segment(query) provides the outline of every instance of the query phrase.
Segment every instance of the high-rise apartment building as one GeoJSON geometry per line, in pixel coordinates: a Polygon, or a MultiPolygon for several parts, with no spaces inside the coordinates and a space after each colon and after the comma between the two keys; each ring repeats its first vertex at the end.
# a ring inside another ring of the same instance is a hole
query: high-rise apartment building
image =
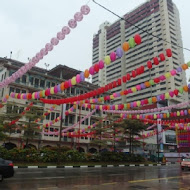
{"type": "MultiPolygon", "coordinates": [[[[159,56],[160,53],[164,52],[168,48],[172,49],[173,56],[170,58],[166,58],[166,60],[158,65],[154,65],[151,71],[146,70],[143,74],[132,79],[125,84],[116,88],[112,89],[112,93],[127,89],[159,76],[167,72],[177,68],[184,63],[184,57],[182,49],[176,45],[182,46],[182,40],[180,26],[179,13],[175,4],[170,0],[148,0],[130,12],[124,15],[123,18],[127,20],[118,20],[112,24],[107,21],[100,25],[99,31],[93,36],[93,64],[97,63],[100,59],[104,59],[105,55],[110,55],[110,52],[114,51],[119,47],[121,47],[124,42],[129,40],[130,37],[134,37],[135,34],[140,34],[142,38],[142,43],[134,48],[127,51],[121,59],[117,59],[98,73],[95,74],[92,79],[92,83],[103,86],[112,81],[116,80],[127,73],[131,73],[131,71],[142,65],[146,66],[148,60],[152,61],[153,57],[159,56]],[[134,26],[138,26],[138,28],[134,26]]],[[[126,96],[127,97],[122,96],[114,100],[114,103],[128,102],[140,100],[164,93],[186,84],[186,76],[184,72],[182,73],[170,78],[151,87],[126,96]]],[[[184,94],[169,100],[169,104],[180,102],[187,100],[187,95],[184,94]]]]}

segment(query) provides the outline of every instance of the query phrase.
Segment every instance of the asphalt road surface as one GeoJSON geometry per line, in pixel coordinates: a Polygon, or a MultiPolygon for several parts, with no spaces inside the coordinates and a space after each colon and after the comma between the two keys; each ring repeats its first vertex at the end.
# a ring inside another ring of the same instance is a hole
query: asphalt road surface
{"type": "Polygon", "coordinates": [[[156,167],[158,166],[146,167],[130,167],[98,168],[85,168],[51,169],[15,169],[15,175],[13,178],[5,179],[0,185],[0,190],[66,190],[142,190],[190,190],[190,171],[181,171],[180,166],[172,165],[170,166],[164,166],[156,167]]]}

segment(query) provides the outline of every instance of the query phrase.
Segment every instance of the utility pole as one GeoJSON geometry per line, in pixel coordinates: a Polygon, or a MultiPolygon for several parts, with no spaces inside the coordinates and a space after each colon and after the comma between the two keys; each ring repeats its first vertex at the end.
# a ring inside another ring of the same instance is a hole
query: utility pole
{"type": "Polygon", "coordinates": [[[159,164],[159,144],[158,131],[158,124],[157,126],[157,161],[159,164]]]}

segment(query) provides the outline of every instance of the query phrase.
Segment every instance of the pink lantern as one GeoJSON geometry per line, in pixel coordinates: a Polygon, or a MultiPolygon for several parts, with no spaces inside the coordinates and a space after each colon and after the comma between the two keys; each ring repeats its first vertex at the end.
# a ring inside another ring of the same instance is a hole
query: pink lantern
{"type": "Polygon", "coordinates": [[[99,64],[99,68],[102,69],[104,68],[104,63],[101,59],[98,63],[99,64]]]}
{"type": "Polygon", "coordinates": [[[81,8],[81,12],[84,16],[85,15],[89,14],[90,10],[89,6],[87,5],[83,5],[81,8]]]}
{"type": "Polygon", "coordinates": [[[54,46],[56,46],[59,42],[60,41],[56,38],[52,38],[51,40],[51,44],[54,46]]]}
{"type": "Polygon", "coordinates": [[[173,97],[174,96],[174,92],[172,91],[169,92],[170,97],[173,97]]]}
{"type": "Polygon", "coordinates": [[[72,19],[70,20],[69,20],[68,24],[70,28],[73,28],[71,29],[76,28],[77,24],[76,20],[72,19]]]}
{"type": "Polygon", "coordinates": [[[139,85],[137,85],[136,88],[137,90],[141,90],[141,86],[139,85]]]}
{"type": "Polygon", "coordinates": [[[61,32],[59,32],[57,33],[57,37],[59,40],[63,40],[65,38],[65,34],[61,32]]]}
{"type": "Polygon", "coordinates": [[[36,55],[36,58],[39,60],[43,59],[43,57],[39,51],[36,55]]]}
{"type": "Polygon", "coordinates": [[[65,35],[68,35],[70,32],[70,28],[68,26],[64,26],[62,29],[62,33],[65,35]]]}
{"type": "Polygon", "coordinates": [[[41,56],[44,56],[48,54],[48,50],[47,52],[45,48],[41,49],[40,52],[41,56]]]}
{"type": "Polygon", "coordinates": [[[92,75],[94,75],[94,67],[92,65],[89,70],[89,73],[92,75]]]}
{"type": "Polygon", "coordinates": [[[49,43],[48,42],[45,46],[45,50],[48,51],[52,51],[53,49],[53,45],[49,43]]]}
{"type": "Polygon", "coordinates": [[[78,22],[80,22],[83,18],[83,14],[81,12],[77,12],[76,14],[75,12],[74,19],[78,22]]]}
{"type": "Polygon", "coordinates": [[[112,62],[116,60],[116,53],[115,52],[111,52],[110,54],[110,58],[112,62]]]}
{"type": "Polygon", "coordinates": [[[176,75],[176,70],[171,70],[170,72],[172,76],[176,75]]]}
{"type": "Polygon", "coordinates": [[[79,83],[80,83],[81,79],[80,78],[80,74],[77,74],[76,78],[76,82],[79,83]]]}

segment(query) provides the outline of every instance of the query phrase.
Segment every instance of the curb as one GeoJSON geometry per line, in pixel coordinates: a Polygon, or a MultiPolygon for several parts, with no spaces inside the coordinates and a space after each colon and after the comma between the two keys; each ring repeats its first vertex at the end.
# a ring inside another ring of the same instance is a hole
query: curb
{"type": "Polygon", "coordinates": [[[176,164],[176,162],[167,162],[169,163],[153,164],[135,164],[119,165],[92,165],[76,166],[14,166],[14,169],[25,168],[31,169],[44,168],[50,169],[61,168],[89,168],[94,167],[92,168],[108,167],[140,167],[155,166],[167,166],[172,164],[176,164]]]}

